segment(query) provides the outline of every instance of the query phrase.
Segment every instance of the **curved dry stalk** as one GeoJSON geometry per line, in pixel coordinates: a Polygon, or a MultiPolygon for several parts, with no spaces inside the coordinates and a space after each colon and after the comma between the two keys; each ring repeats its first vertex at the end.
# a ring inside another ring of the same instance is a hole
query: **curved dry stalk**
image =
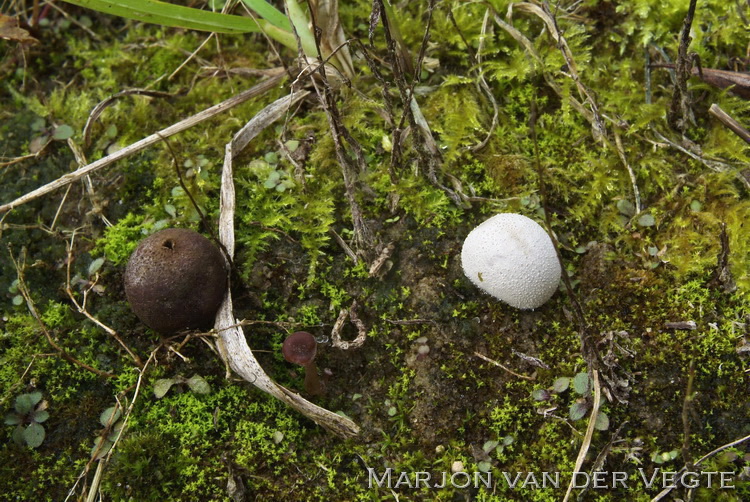
{"type": "Polygon", "coordinates": [[[144,89],[128,89],[123,91],[118,92],[99,102],[91,111],[84,126],[83,133],[83,145],[86,149],[90,144],[91,130],[94,124],[105,110],[117,102],[120,98],[132,95],[140,95],[155,98],[171,98],[175,96],[169,93],[144,89]]]}
{"type": "MultiPolygon", "coordinates": [[[[231,291],[228,291],[217,315],[214,326],[219,336],[217,345],[221,354],[232,370],[261,390],[279,399],[322,426],[343,437],[352,437],[358,435],[359,427],[351,420],[311,403],[299,395],[275,383],[265,372],[258,362],[248,345],[240,323],[233,314],[231,291]]],[[[221,205],[219,221],[219,238],[227,252],[229,260],[233,257],[235,241],[234,232],[235,193],[233,179],[233,157],[246,146],[248,142],[266,127],[283,116],[290,106],[307,95],[307,90],[285,96],[274,102],[257,115],[240,130],[226,147],[221,186],[221,205]]]]}
{"type": "Polygon", "coordinates": [[[367,334],[367,329],[356,313],[357,303],[355,299],[349,309],[341,309],[338,317],[332,329],[331,334],[332,346],[341,350],[348,350],[354,348],[360,348],[365,342],[367,334]],[[358,336],[353,340],[344,342],[341,338],[341,331],[347,318],[350,318],[351,322],[357,328],[358,336]]]}

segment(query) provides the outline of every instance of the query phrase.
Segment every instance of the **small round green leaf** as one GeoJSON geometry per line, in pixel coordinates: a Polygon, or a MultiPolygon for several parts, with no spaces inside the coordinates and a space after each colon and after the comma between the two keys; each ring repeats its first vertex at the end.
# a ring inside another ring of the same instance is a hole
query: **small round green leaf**
{"type": "Polygon", "coordinates": [[[570,378],[566,377],[560,377],[555,380],[553,384],[553,391],[556,393],[561,393],[568,389],[570,384],[570,378]]]}
{"type": "Polygon", "coordinates": [[[485,453],[489,453],[490,452],[494,449],[500,444],[499,441],[495,440],[490,440],[485,442],[482,448],[485,453]]]}
{"type": "Polygon", "coordinates": [[[581,395],[585,395],[589,393],[591,389],[591,384],[589,376],[587,372],[582,372],[575,375],[573,382],[573,387],[576,393],[581,395]]]}
{"type": "Polygon", "coordinates": [[[44,427],[39,424],[35,423],[31,423],[23,432],[23,437],[27,445],[32,448],[36,448],[41,445],[44,440],[46,434],[44,427]]]}
{"type": "Polygon", "coordinates": [[[45,128],[46,124],[45,119],[41,117],[37,117],[32,121],[31,126],[30,126],[33,131],[37,132],[41,131],[45,128]]]}
{"type": "Polygon", "coordinates": [[[15,306],[20,306],[23,302],[24,300],[22,295],[17,295],[12,298],[12,304],[15,306]]]}
{"type": "Polygon", "coordinates": [[[11,412],[6,415],[4,421],[5,425],[17,425],[21,424],[23,420],[22,419],[18,414],[14,413],[11,412]]]}
{"type": "Polygon", "coordinates": [[[582,419],[588,411],[588,405],[584,402],[578,402],[573,404],[570,408],[569,413],[570,419],[576,421],[582,419]]]}
{"type": "Polygon", "coordinates": [[[95,444],[91,451],[91,454],[97,453],[96,458],[99,459],[104,458],[111,449],[113,445],[113,441],[105,440],[101,437],[96,437],[95,444]]]}
{"type": "Polygon", "coordinates": [[[20,395],[16,398],[15,403],[15,408],[19,415],[25,415],[29,414],[39,401],[41,400],[42,396],[41,392],[36,391],[34,392],[20,395]]]}
{"type": "Polygon", "coordinates": [[[169,390],[174,383],[175,383],[175,379],[158,379],[154,384],[154,394],[157,399],[161,399],[169,390]]]}
{"type": "Polygon", "coordinates": [[[25,443],[24,432],[25,430],[22,425],[18,425],[14,430],[11,436],[12,440],[17,444],[22,445],[25,443]]]}
{"type": "Polygon", "coordinates": [[[272,164],[278,164],[279,160],[279,155],[275,152],[269,152],[265,154],[264,159],[267,163],[272,164]]]}
{"type": "Polygon", "coordinates": [[[647,213],[640,216],[637,221],[638,225],[642,226],[643,227],[650,227],[655,225],[655,219],[653,215],[647,213]]]}
{"type": "Polygon", "coordinates": [[[595,429],[601,431],[605,431],[609,429],[609,424],[610,424],[608,416],[603,412],[600,411],[597,416],[595,423],[595,429]]]}
{"type": "Polygon", "coordinates": [[[49,417],[49,413],[45,410],[37,410],[39,411],[35,411],[32,415],[32,420],[37,423],[42,423],[46,421],[49,417]]]}
{"type": "Polygon", "coordinates": [[[56,140],[66,140],[74,135],[74,131],[72,127],[66,124],[64,124],[55,128],[55,129],[51,137],[56,140]]]}
{"type": "Polygon", "coordinates": [[[632,202],[626,199],[622,199],[617,201],[616,206],[618,210],[621,214],[625,216],[630,217],[634,216],[636,211],[634,210],[636,209],[632,202]]]}
{"type": "Polygon", "coordinates": [[[198,375],[194,375],[194,376],[187,380],[187,384],[193,392],[200,394],[207,394],[211,392],[210,386],[206,380],[202,377],[198,375]]]}
{"type": "Polygon", "coordinates": [[[479,471],[484,472],[489,472],[491,469],[492,465],[490,461],[481,461],[477,463],[477,467],[479,471]]]}
{"type": "Polygon", "coordinates": [[[545,389],[535,389],[531,394],[532,398],[536,401],[545,401],[549,399],[551,397],[549,392],[545,389]]]}
{"type": "Polygon", "coordinates": [[[100,270],[103,264],[104,264],[105,260],[102,256],[92,261],[88,269],[89,276],[93,275],[100,270]]]}
{"type": "Polygon", "coordinates": [[[103,411],[100,417],[100,423],[105,427],[113,425],[120,418],[121,414],[120,408],[116,406],[112,406],[103,411]]]}
{"type": "Polygon", "coordinates": [[[95,437],[94,445],[91,451],[92,454],[98,449],[100,444],[102,443],[103,439],[102,437],[97,437],[96,439],[95,437]]]}
{"type": "Polygon", "coordinates": [[[300,142],[297,140],[289,140],[285,142],[286,149],[287,148],[290,152],[294,152],[299,146],[300,142]]]}
{"type": "Polygon", "coordinates": [[[116,437],[124,427],[126,422],[122,421],[118,421],[112,428],[112,434],[116,437]]]}

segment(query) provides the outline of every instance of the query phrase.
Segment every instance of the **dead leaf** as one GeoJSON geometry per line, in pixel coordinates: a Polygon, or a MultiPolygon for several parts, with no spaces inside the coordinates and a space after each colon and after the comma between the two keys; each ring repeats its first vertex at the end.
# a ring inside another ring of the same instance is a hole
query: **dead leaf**
{"type": "Polygon", "coordinates": [[[18,22],[17,18],[10,17],[0,13],[0,38],[15,41],[21,43],[39,43],[39,41],[30,35],[30,33],[26,30],[18,27],[18,22]]]}

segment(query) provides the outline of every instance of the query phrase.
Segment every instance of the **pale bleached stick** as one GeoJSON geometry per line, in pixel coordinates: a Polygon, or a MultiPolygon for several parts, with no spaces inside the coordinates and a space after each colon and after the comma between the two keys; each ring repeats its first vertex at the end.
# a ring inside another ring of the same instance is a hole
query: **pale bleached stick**
{"type": "MultiPolygon", "coordinates": [[[[243,378],[265,392],[284,402],[320,425],[343,437],[355,437],[359,432],[359,427],[351,420],[316,405],[274,382],[265,372],[258,362],[248,345],[243,331],[233,313],[231,291],[228,291],[215,320],[215,328],[219,336],[219,350],[232,369],[243,378]]],[[[219,238],[231,258],[234,253],[234,233],[235,193],[233,181],[233,159],[255,136],[272,123],[281,118],[293,104],[307,95],[309,91],[302,91],[281,98],[265,108],[240,130],[226,147],[222,177],[219,228],[219,238]]]]}
{"type": "Polygon", "coordinates": [[[0,207],[0,214],[40,197],[80,179],[89,174],[116,161],[126,157],[160,141],[165,138],[183,131],[201,122],[213,117],[254,97],[263,94],[277,85],[286,76],[281,68],[278,73],[251,88],[184,120],[176,123],[164,129],[103,158],[82,167],[32,191],[0,207]]]}

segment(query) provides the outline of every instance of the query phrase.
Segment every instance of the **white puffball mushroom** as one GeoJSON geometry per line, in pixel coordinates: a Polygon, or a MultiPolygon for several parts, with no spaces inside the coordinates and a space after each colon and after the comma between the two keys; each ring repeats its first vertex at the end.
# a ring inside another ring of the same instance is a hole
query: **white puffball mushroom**
{"type": "Polygon", "coordinates": [[[544,229],[533,220],[520,214],[505,213],[493,216],[472,230],[464,241],[461,257],[464,274],[479,288],[511,306],[521,309],[534,309],[545,303],[556,291],[561,275],[561,269],[552,240],[544,229]]]}

